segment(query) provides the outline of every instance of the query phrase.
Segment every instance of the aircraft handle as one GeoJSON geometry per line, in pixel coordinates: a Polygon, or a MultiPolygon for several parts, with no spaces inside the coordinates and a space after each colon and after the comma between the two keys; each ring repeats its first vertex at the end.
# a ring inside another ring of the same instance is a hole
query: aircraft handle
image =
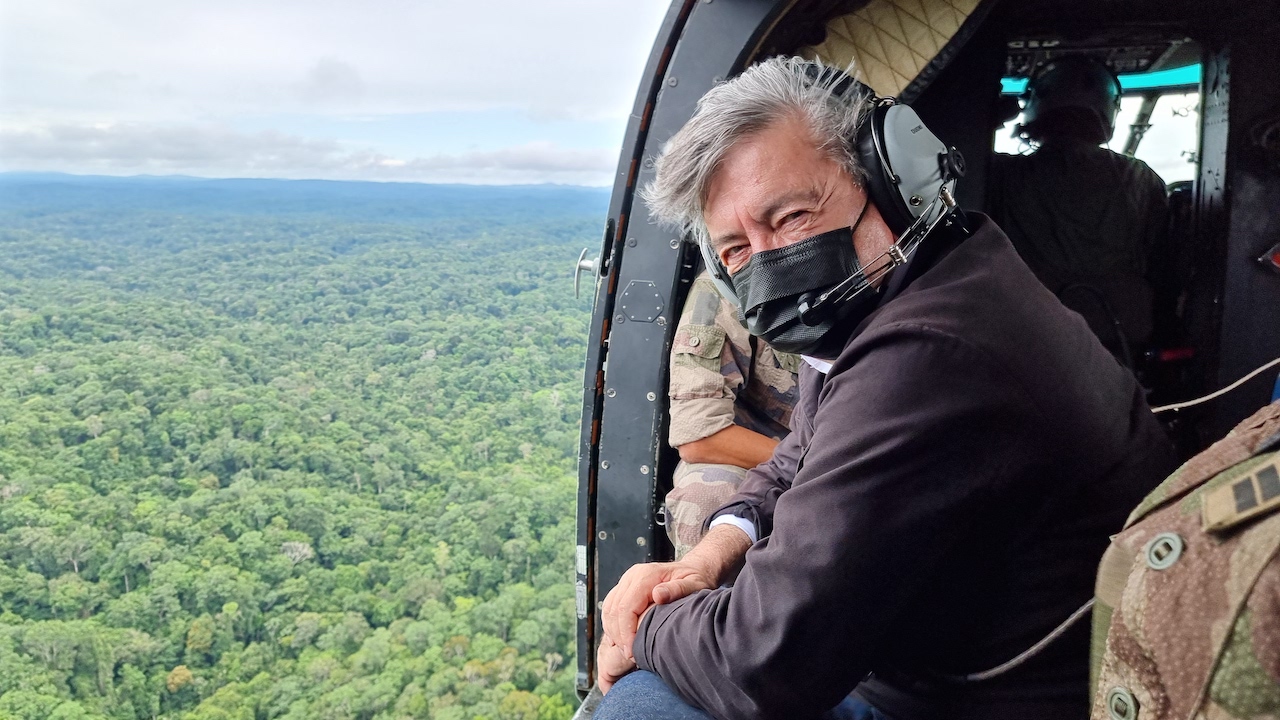
{"type": "Polygon", "coordinates": [[[579,297],[581,272],[585,270],[593,273],[597,270],[599,259],[586,260],[588,249],[584,248],[581,252],[574,269],[574,295],[575,299],[579,297]]]}

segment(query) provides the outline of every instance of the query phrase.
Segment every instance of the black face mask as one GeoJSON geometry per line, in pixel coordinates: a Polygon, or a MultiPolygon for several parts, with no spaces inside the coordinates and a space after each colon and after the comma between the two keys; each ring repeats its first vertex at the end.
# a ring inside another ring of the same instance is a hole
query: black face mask
{"type": "Polygon", "coordinates": [[[855,276],[866,279],[853,244],[853,235],[865,212],[865,207],[853,225],[817,235],[785,247],[753,254],[744,267],[731,277],[731,283],[739,301],[739,307],[749,332],[763,339],[781,352],[809,354],[821,346],[824,338],[833,327],[857,308],[864,306],[873,307],[878,294],[868,292],[842,304],[838,312],[831,313],[814,324],[807,324],[800,317],[801,298],[819,294],[855,276]]]}

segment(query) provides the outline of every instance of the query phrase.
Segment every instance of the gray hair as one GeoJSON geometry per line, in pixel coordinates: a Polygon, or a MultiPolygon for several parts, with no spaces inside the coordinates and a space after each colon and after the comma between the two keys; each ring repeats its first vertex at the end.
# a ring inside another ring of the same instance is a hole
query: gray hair
{"type": "Polygon", "coordinates": [[[852,67],[844,71],[799,57],[774,57],[751,67],[738,76],[711,89],[699,101],[693,116],[666,144],[656,162],[656,178],[640,192],[655,220],[678,227],[699,242],[708,239],[703,214],[711,179],[728,151],[735,143],[791,116],[804,120],[817,147],[842,166],[854,182],[861,183],[866,177],[852,142],[866,115],[866,95],[855,91],[837,94],[841,82],[852,75],[852,67]]]}

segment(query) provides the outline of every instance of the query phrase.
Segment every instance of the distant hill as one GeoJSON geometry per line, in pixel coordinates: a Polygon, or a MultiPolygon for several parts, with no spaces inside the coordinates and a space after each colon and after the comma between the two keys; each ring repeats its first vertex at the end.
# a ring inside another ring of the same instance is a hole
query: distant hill
{"type": "Polygon", "coordinates": [[[85,176],[48,173],[0,173],[0,211],[45,213],[72,211],[106,212],[113,214],[142,210],[180,213],[331,217],[350,222],[421,223],[453,218],[490,221],[499,225],[575,214],[598,213],[602,220],[610,196],[607,189],[551,185],[499,186],[442,185],[311,180],[207,179],[178,176],[141,176],[131,177],[85,176]]]}

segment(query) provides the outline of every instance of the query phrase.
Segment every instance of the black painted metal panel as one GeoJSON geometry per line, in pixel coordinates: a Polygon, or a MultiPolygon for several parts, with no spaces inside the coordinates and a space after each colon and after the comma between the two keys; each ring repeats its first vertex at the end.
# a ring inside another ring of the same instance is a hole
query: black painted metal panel
{"type": "MultiPolygon", "coordinates": [[[[1227,171],[1231,97],[1230,88],[1231,66],[1230,48],[1224,42],[1210,41],[1205,48],[1201,93],[1199,167],[1195,187],[1195,246],[1191,252],[1193,259],[1187,292],[1184,327],[1196,351],[1194,372],[1195,384],[1187,389],[1197,396],[1215,389],[1219,356],[1222,315],[1222,293],[1228,217],[1227,171]]],[[[1189,425],[1194,428],[1191,445],[1182,449],[1189,454],[1198,451],[1222,434],[1205,427],[1204,420],[1211,408],[1196,408],[1177,418],[1178,425],[1189,425]]],[[[1185,401],[1190,397],[1167,398],[1185,401]]]]}
{"type": "MultiPolygon", "coordinates": [[[[941,70],[933,72],[929,83],[911,104],[932,131],[944,142],[960,150],[966,161],[966,174],[957,184],[956,197],[961,207],[970,210],[982,210],[984,206],[987,170],[993,150],[994,128],[999,126],[997,119],[1000,83],[1006,53],[1003,29],[996,23],[988,23],[972,31],[972,35],[941,70]]],[[[989,1],[981,6],[981,16],[985,16],[991,5],[989,1]]]]}
{"type": "MultiPolygon", "coordinates": [[[[1222,327],[1218,385],[1226,385],[1273,358],[1280,357],[1280,277],[1255,261],[1265,250],[1280,241],[1280,215],[1275,198],[1280,197],[1280,169],[1270,163],[1253,130],[1261,124],[1280,119],[1280,90],[1275,82],[1280,73],[1280,54],[1275,53],[1280,40],[1280,7],[1275,3],[1239,3],[1228,35],[1231,49],[1229,156],[1227,171],[1229,230],[1227,237],[1222,305],[1222,327]]],[[[1277,373],[1269,372],[1216,402],[1213,428],[1219,435],[1269,401],[1277,373]]]]}

